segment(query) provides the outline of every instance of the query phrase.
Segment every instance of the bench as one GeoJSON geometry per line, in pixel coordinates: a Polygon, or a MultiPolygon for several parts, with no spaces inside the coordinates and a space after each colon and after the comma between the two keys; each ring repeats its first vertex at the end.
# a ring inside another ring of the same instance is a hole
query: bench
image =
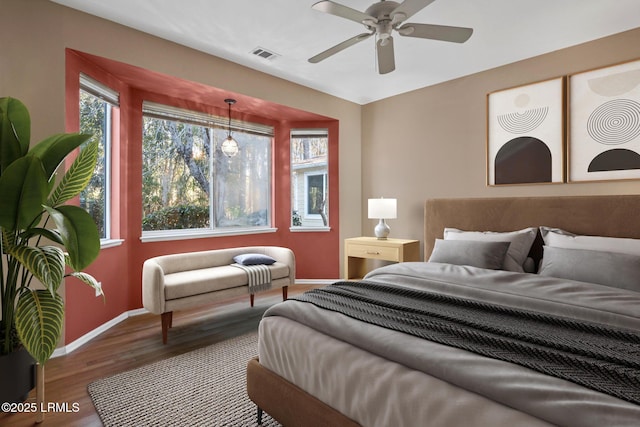
{"type": "Polygon", "coordinates": [[[235,256],[249,253],[271,256],[276,262],[268,266],[271,274],[271,288],[282,288],[283,301],[287,299],[287,290],[289,285],[293,285],[295,280],[295,257],[293,251],[287,248],[272,246],[252,246],[173,254],[150,258],[144,262],[142,274],[142,298],[144,308],[153,313],[161,315],[162,336],[163,344],[167,343],[168,330],[172,325],[172,317],[173,311],[199,306],[243,295],[250,295],[250,306],[254,306],[254,295],[249,293],[249,281],[248,274],[240,268],[233,266],[235,256]]]}

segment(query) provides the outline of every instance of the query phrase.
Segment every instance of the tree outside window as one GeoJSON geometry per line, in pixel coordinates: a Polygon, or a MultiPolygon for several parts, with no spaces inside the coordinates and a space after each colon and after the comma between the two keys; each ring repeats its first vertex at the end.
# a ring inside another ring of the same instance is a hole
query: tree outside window
{"type": "Polygon", "coordinates": [[[239,145],[239,154],[230,158],[224,155],[220,148],[228,133],[227,129],[217,125],[189,123],[185,121],[146,116],[143,120],[143,232],[182,230],[222,230],[270,227],[271,173],[271,154],[272,136],[234,129],[233,135],[239,145]]]}
{"type": "Polygon", "coordinates": [[[90,182],[80,195],[80,206],[89,212],[96,223],[101,239],[110,239],[110,183],[111,175],[110,166],[112,114],[114,107],[111,103],[81,88],[80,93],[80,132],[94,135],[99,141],[99,150],[96,168],[90,182]]]}

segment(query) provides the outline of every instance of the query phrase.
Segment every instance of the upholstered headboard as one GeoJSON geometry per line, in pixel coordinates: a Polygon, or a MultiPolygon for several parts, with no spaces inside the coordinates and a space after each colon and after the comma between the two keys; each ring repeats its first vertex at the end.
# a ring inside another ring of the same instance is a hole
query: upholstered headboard
{"type": "MultiPolygon", "coordinates": [[[[616,195],[610,196],[527,197],[507,198],[469,198],[447,199],[429,199],[425,201],[424,222],[424,248],[425,260],[429,258],[436,238],[442,238],[444,227],[452,227],[464,230],[483,231],[512,231],[534,226],[543,226],[557,227],[578,234],[620,237],[640,238],[640,195],[616,195]]],[[[530,255],[538,262],[542,255],[542,240],[539,235],[532,248],[530,255]]]]}

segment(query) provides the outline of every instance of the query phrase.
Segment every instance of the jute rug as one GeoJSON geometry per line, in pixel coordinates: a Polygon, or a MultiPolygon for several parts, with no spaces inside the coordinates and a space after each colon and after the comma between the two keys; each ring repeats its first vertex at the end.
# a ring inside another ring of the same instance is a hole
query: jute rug
{"type": "MultiPolygon", "coordinates": [[[[246,363],[257,354],[257,333],[253,332],[200,349],[93,382],[88,387],[88,392],[105,427],[156,426],[257,426],[256,407],[246,394],[246,363]]],[[[275,427],[281,425],[264,413],[262,426],[275,427]]]]}

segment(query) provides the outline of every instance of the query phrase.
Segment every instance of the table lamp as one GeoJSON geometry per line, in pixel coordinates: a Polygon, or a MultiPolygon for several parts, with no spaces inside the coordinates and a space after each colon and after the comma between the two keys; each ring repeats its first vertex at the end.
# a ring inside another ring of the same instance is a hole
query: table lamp
{"type": "Polygon", "coordinates": [[[368,218],[373,219],[380,219],[374,230],[375,236],[380,240],[386,240],[391,228],[386,224],[385,219],[395,219],[397,216],[397,200],[395,199],[375,198],[377,199],[368,199],[368,218]]]}

